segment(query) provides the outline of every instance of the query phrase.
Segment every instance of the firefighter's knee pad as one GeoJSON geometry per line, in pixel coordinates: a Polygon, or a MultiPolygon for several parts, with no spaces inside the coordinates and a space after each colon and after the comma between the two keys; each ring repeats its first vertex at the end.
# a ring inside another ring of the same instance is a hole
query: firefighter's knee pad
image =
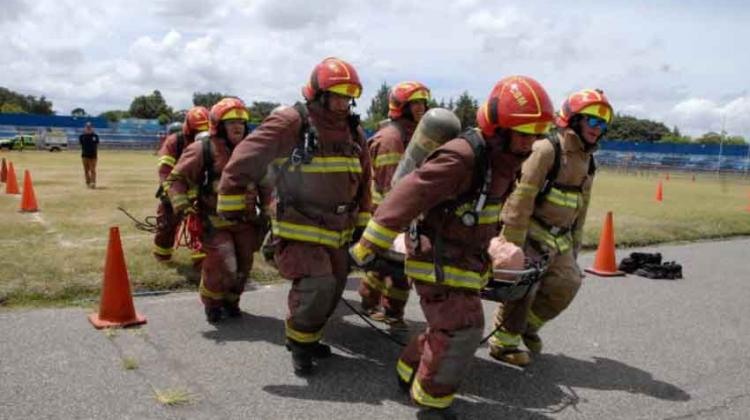
{"type": "Polygon", "coordinates": [[[441,361],[434,378],[435,382],[446,385],[458,385],[464,377],[469,365],[482,338],[483,328],[468,328],[448,333],[447,346],[443,353],[441,361]]]}
{"type": "Polygon", "coordinates": [[[325,323],[328,313],[335,303],[336,293],[336,278],[332,275],[308,277],[300,279],[298,283],[295,287],[299,297],[299,305],[294,309],[293,317],[295,324],[317,328],[325,323]]]}

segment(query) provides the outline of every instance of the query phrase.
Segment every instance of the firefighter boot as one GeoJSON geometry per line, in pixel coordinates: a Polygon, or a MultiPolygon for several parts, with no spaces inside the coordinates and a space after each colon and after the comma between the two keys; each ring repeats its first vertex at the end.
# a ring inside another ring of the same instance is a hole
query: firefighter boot
{"type": "Polygon", "coordinates": [[[522,339],[524,344],[527,348],[531,352],[536,354],[541,353],[543,347],[543,343],[541,338],[537,332],[527,332],[522,335],[522,339]]]}
{"type": "Polygon", "coordinates": [[[236,318],[241,317],[242,314],[239,305],[239,301],[223,301],[223,307],[227,317],[232,318],[236,318]]]}
{"type": "MultiPolygon", "coordinates": [[[[332,353],[331,348],[329,345],[318,342],[309,344],[309,350],[314,358],[321,359],[330,357],[332,353]]],[[[287,340],[286,347],[288,351],[292,351],[293,346],[289,340],[287,340]]]]}
{"type": "Polygon", "coordinates": [[[205,313],[207,322],[214,324],[220,322],[222,318],[222,309],[219,307],[205,307],[205,313]]]}
{"type": "Polygon", "coordinates": [[[509,347],[494,345],[490,345],[490,356],[495,359],[502,362],[521,367],[527,366],[531,363],[531,359],[528,353],[515,347],[509,347]]]}
{"type": "Polygon", "coordinates": [[[499,361],[521,367],[528,365],[531,361],[529,353],[518,348],[522,339],[521,335],[507,331],[502,328],[495,331],[489,340],[489,352],[490,356],[499,361]]]}
{"type": "Polygon", "coordinates": [[[292,362],[295,374],[301,376],[306,376],[312,374],[314,365],[313,364],[313,355],[310,345],[296,342],[292,340],[288,340],[288,348],[291,352],[292,358],[292,362]]]}
{"type": "Polygon", "coordinates": [[[424,408],[420,410],[417,414],[417,419],[422,420],[457,420],[458,417],[454,410],[450,407],[444,408],[424,408]]]}

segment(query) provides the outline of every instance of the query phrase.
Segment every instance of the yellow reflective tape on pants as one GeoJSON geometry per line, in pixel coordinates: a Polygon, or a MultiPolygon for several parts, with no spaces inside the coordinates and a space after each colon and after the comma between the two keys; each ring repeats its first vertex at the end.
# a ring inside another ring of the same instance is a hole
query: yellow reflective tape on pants
{"type": "Polygon", "coordinates": [[[366,228],[363,234],[363,238],[383,249],[389,249],[398,234],[398,232],[389,229],[380,225],[372,218],[368,223],[366,228]]]}
{"type": "MultiPolygon", "coordinates": [[[[358,158],[346,157],[313,157],[310,163],[296,165],[290,165],[285,169],[290,172],[299,171],[305,173],[362,173],[362,169],[361,164],[358,158]]],[[[274,159],[274,165],[281,166],[289,159],[287,158],[274,159]]]]}
{"type": "Polygon", "coordinates": [[[432,396],[423,390],[418,378],[415,379],[411,388],[411,395],[415,402],[423,406],[438,408],[447,408],[452,404],[455,394],[450,394],[445,396],[439,397],[432,396]]]}
{"type": "Polygon", "coordinates": [[[376,169],[385,166],[390,166],[397,165],[402,157],[402,153],[386,153],[377,156],[373,165],[376,169]]]}
{"type": "Polygon", "coordinates": [[[162,256],[171,256],[173,253],[173,248],[169,248],[161,247],[157,245],[154,245],[154,249],[153,250],[154,254],[156,254],[162,256]]]}
{"type": "Polygon", "coordinates": [[[544,320],[531,310],[530,309],[528,313],[527,320],[528,324],[535,330],[538,330],[547,322],[544,320]]]}
{"type": "Polygon", "coordinates": [[[580,194],[575,192],[565,192],[560,190],[556,188],[552,188],[546,196],[545,199],[550,202],[554,204],[562,207],[566,207],[576,209],[578,206],[579,198],[580,194]]]}
{"type": "Polygon", "coordinates": [[[499,328],[492,336],[489,341],[490,344],[497,347],[514,348],[519,346],[521,342],[521,334],[516,334],[510,333],[499,328]]]}
{"type": "Polygon", "coordinates": [[[214,292],[209,290],[205,287],[203,279],[202,278],[199,287],[199,293],[201,296],[215,300],[223,300],[225,295],[223,292],[214,292]]]}
{"type": "Polygon", "coordinates": [[[187,196],[189,200],[193,200],[197,198],[198,196],[199,191],[197,187],[190,187],[187,192],[187,196]]]}
{"type": "Polygon", "coordinates": [[[370,288],[381,292],[385,290],[385,283],[380,279],[378,274],[374,272],[368,271],[363,279],[364,283],[368,285],[370,288]]]}
{"type": "Polygon", "coordinates": [[[172,156],[168,155],[164,155],[159,158],[158,166],[165,165],[172,167],[174,167],[176,163],[176,159],[172,156]]]}
{"type": "Polygon", "coordinates": [[[285,324],[285,331],[286,337],[299,343],[314,343],[319,341],[322,337],[323,329],[313,333],[302,332],[294,329],[290,326],[288,320],[285,324]]]}
{"type": "Polygon", "coordinates": [[[410,291],[408,289],[406,290],[386,286],[382,292],[383,295],[395,300],[403,301],[407,301],[409,296],[410,291]]]}
{"type": "Polygon", "coordinates": [[[365,227],[373,215],[369,212],[358,212],[357,217],[355,225],[357,227],[365,227]]]}
{"type": "Polygon", "coordinates": [[[405,383],[409,383],[411,380],[413,375],[414,369],[403,361],[400,358],[397,362],[396,369],[400,379],[405,383]]]}
{"type": "Polygon", "coordinates": [[[337,248],[341,247],[351,241],[353,233],[353,229],[348,229],[340,232],[331,230],[324,229],[314,226],[291,223],[274,219],[272,222],[272,228],[273,234],[281,238],[289,239],[299,241],[315,243],[337,248]]]}
{"type": "MultiPolygon", "coordinates": [[[[452,287],[472,289],[473,290],[479,290],[486,285],[490,275],[489,271],[483,274],[446,265],[442,267],[444,279],[440,284],[452,287]]],[[[424,262],[407,259],[405,265],[405,272],[406,276],[422,281],[432,283],[437,283],[434,267],[433,263],[424,262]]]]}
{"type": "Polygon", "coordinates": [[[217,197],[217,211],[242,211],[246,209],[245,196],[241,194],[235,195],[225,195],[219,194],[217,197]]]}
{"type": "Polygon", "coordinates": [[[226,294],[225,292],[224,300],[230,302],[235,302],[239,301],[240,297],[240,295],[239,294],[227,292],[226,294]]]}

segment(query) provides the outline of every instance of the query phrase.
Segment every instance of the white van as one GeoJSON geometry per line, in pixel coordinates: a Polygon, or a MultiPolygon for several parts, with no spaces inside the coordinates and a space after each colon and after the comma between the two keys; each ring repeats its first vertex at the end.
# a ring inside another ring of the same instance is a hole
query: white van
{"type": "Polygon", "coordinates": [[[61,130],[54,130],[49,128],[40,132],[41,139],[41,143],[44,149],[48,150],[52,152],[56,152],[68,149],[68,142],[67,135],[61,130]]]}

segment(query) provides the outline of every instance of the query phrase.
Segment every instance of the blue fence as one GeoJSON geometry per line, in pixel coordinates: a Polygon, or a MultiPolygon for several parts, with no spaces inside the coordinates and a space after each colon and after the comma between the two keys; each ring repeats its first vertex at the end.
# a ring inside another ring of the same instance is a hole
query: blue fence
{"type": "Polygon", "coordinates": [[[749,145],[723,145],[682,144],[637,142],[605,141],[601,143],[599,151],[596,153],[597,161],[600,165],[624,168],[667,169],[695,171],[712,171],[743,172],[747,174],[750,169],[749,145]]]}

